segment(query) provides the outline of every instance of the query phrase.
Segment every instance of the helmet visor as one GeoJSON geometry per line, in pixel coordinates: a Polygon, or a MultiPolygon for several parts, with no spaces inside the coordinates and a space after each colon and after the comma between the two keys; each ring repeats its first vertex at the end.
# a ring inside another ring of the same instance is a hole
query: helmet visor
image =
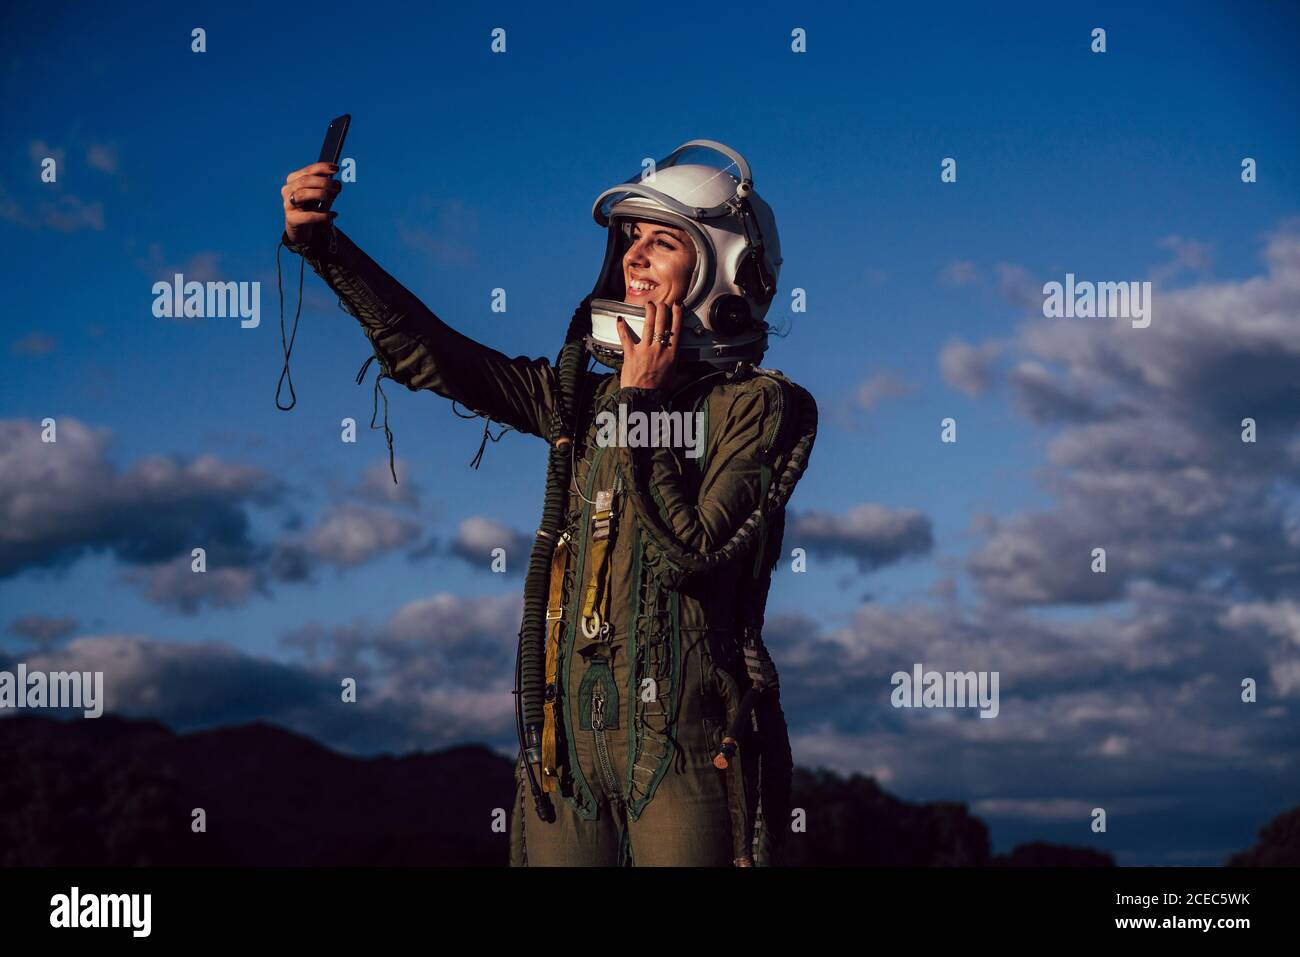
{"type": "Polygon", "coordinates": [[[642,168],[619,186],[607,190],[598,197],[593,209],[593,216],[600,225],[607,226],[614,204],[632,196],[642,196],[682,216],[697,220],[715,218],[730,213],[737,198],[736,187],[742,181],[753,183],[748,165],[738,153],[723,145],[706,140],[693,140],[654,163],[648,156],[642,163],[642,168]],[[680,164],[701,166],[716,170],[716,174],[706,182],[722,179],[731,194],[729,200],[706,207],[691,205],[691,196],[671,197],[655,189],[655,177],[658,171],[680,164]]]}

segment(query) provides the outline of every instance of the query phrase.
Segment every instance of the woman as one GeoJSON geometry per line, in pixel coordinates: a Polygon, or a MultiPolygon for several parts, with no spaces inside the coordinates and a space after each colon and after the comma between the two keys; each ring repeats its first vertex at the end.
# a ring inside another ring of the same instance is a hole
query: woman
{"type": "Polygon", "coordinates": [[[678,148],[644,177],[635,177],[599,195],[592,214],[608,232],[607,255],[595,287],[575,313],[557,361],[507,357],[451,330],[335,227],[332,205],[341,190],[329,164],[317,163],[291,173],[282,189],[285,247],[302,255],[361,323],[387,376],[414,390],[430,389],[486,417],[549,441],[547,494],[526,580],[516,687],[521,747],[511,834],[511,865],[746,865],[771,863],[775,837],[787,828],[791,761],[774,668],[760,638],[770,574],[780,555],[785,506],[816,438],[816,406],[810,394],[772,370],[759,369],[781,260],[774,216],[755,192],[746,160],[722,144],[697,139],[678,148]],[[659,440],[636,427],[612,435],[611,421],[660,423],[659,440]],[[685,161],[705,152],[724,156],[726,167],[685,161]],[[614,372],[589,371],[589,355],[614,372]],[[313,199],[325,201],[319,212],[300,208],[313,199]]]}

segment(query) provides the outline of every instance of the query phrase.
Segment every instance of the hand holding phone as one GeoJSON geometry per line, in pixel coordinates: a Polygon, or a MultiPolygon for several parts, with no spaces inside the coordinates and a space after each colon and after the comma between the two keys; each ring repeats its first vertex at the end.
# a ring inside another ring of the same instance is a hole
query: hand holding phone
{"type": "Polygon", "coordinates": [[[309,238],[317,223],[330,221],[338,214],[329,209],[343,186],[331,176],[337,170],[344,142],[350,123],[350,114],[344,114],[331,121],[326,133],[318,161],[289,174],[281,189],[282,201],[285,213],[285,233],[290,242],[299,243],[309,238]]]}

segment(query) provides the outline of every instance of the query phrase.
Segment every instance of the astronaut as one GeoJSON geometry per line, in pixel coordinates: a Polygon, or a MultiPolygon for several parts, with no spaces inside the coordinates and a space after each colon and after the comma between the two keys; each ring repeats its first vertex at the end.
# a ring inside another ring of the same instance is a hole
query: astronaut
{"type": "Polygon", "coordinates": [[[574,313],[557,360],[506,356],[450,329],[337,228],[332,204],[341,189],[327,164],[312,164],[289,175],[282,190],[286,248],[301,255],[359,321],[387,378],[453,399],[485,418],[543,438],[549,444],[546,497],[529,564],[516,672],[517,730],[521,739],[509,841],[512,866],[755,866],[778,862],[779,836],[788,829],[791,758],[775,667],[760,638],[771,572],[780,555],[785,505],[806,467],[816,433],[816,403],[808,392],[776,371],[760,367],[771,329],[765,320],[782,262],[774,214],[756,192],[748,162],[721,142],[691,140],[640,174],[599,194],[592,217],[607,233],[606,255],[595,285],[574,313]],[[597,420],[678,412],[703,423],[702,456],[673,443],[599,442],[597,420]],[[298,208],[313,198],[327,202],[320,212],[298,208]]]}

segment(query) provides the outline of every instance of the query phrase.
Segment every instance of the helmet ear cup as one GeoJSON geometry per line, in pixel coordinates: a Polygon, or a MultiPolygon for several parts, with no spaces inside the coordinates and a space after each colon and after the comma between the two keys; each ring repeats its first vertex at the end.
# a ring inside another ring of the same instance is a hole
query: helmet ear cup
{"type": "Polygon", "coordinates": [[[769,301],[775,293],[776,282],[766,262],[763,246],[759,244],[750,248],[743,259],[737,270],[735,282],[746,294],[759,301],[769,301]]]}
{"type": "Polygon", "coordinates": [[[749,305],[741,296],[733,294],[725,294],[717,297],[710,309],[710,328],[717,334],[725,336],[734,336],[743,332],[753,324],[752,317],[749,305]]]}

